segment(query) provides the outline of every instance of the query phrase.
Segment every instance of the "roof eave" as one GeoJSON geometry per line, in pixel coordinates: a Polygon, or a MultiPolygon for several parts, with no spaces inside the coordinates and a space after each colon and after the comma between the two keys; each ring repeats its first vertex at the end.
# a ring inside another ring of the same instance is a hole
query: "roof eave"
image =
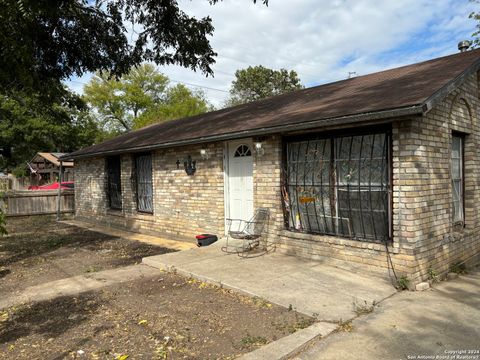
{"type": "Polygon", "coordinates": [[[114,155],[127,152],[134,152],[147,151],[178,146],[200,144],[209,142],[229,140],[246,137],[270,135],[286,132],[293,130],[310,130],[312,129],[338,125],[362,123],[367,121],[378,120],[393,119],[406,116],[421,115],[425,112],[425,108],[424,104],[410,106],[401,108],[384,110],[373,112],[323,119],[309,121],[301,123],[296,123],[271,127],[267,127],[224,134],[170,142],[145,146],[121,148],[113,150],[93,152],[85,154],[75,155],[70,154],[60,157],[60,160],[67,159],[77,159],[93,157],[97,156],[114,155]]]}
{"type": "Polygon", "coordinates": [[[445,99],[448,95],[462,84],[468,77],[472,75],[480,69],[480,59],[479,59],[459,75],[453,80],[448,83],[436,92],[429,97],[424,103],[424,113],[428,112],[445,99]]]}

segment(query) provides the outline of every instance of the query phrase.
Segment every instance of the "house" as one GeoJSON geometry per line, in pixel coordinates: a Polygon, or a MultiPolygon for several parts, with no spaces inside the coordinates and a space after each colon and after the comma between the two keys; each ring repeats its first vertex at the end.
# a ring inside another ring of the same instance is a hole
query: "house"
{"type": "MultiPolygon", "coordinates": [[[[30,185],[42,185],[54,182],[59,178],[60,166],[59,158],[66,155],[65,153],[45,152],[38,152],[28,164],[28,168],[30,172],[30,185]]],[[[65,160],[62,162],[63,172],[63,181],[73,181],[74,177],[73,168],[75,163],[69,159],[70,161],[65,160]]]]}
{"type": "Polygon", "coordinates": [[[248,219],[259,206],[269,208],[271,213],[268,236],[279,252],[351,267],[359,271],[378,271],[385,274],[393,267],[398,276],[405,275],[414,283],[425,280],[432,269],[439,273],[446,271],[455,263],[478,260],[480,252],[480,172],[479,82],[480,50],[472,50],[415,64],[336,82],[188,118],[153,125],[69,154],[76,162],[76,217],[84,220],[179,238],[190,238],[199,233],[224,234],[226,218],[248,219]]]}

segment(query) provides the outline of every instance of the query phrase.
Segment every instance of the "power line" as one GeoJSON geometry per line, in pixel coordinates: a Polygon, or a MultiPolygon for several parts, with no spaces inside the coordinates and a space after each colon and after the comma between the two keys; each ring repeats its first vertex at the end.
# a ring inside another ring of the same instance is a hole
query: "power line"
{"type": "Polygon", "coordinates": [[[199,85],[190,83],[189,82],[181,81],[173,79],[170,78],[170,81],[183,84],[205,89],[222,92],[225,93],[229,93],[229,91],[216,88],[215,88],[204,86],[199,85]]]}
{"type": "MultiPolygon", "coordinates": [[[[173,79],[169,78],[169,80],[173,82],[187,85],[191,86],[205,89],[215,91],[226,93],[229,93],[229,91],[221,89],[210,87],[200,85],[187,82],[173,79]]],[[[78,84],[87,85],[87,83],[82,82],[74,80],[69,80],[69,82],[77,83],[78,84]]]]}

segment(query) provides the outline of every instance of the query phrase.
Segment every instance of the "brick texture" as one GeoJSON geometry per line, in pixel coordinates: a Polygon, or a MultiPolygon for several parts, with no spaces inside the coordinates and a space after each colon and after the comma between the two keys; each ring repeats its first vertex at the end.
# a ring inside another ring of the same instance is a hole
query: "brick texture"
{"type": "MultiPolygon", "coordinates": [[[[447,271],[452,264],[472,258],[480,253],[480,158],[477,150],[480,143],[478,81],[476,73],[423,117],[392,119],[392,194],[393,243],[389,246],[336,237],[307,234],[285,230],[281,195],[282,173],[282,140],[280,136],[270,136],[264,140],[264,156],[253,155],[254,206],[270,208],[271,215],[265,239],[279,252],[332,263],[337,265],[391,274],[388,254],[398,276],[405,275],[415,284],[427,279],[430,268],[439,273],[447,271]],[[452,192],[450,162],[452,131],[465,133],[465,224],[454,224],[452,218],[452,192]]],[[[122,211],[108,210],[105,192],[105,158],[82,159],[77,161],[75,170],[76,188],[76,217],[149,233],[161,234],[177,238],[190,238],[199,233],[224,234],[224,143],[208,143],[209,160],[202,160],[200,156],[201,145],[153,151],[154,214],[138,214],[131,180],[132,154],[122,155],[122,211]],[[197,171],[194,176],[188,176],[183,169],[183,162],[189,154],[197,163],[197,171]],[[180,160],[179,170],[175,163],[180,160]]]]}

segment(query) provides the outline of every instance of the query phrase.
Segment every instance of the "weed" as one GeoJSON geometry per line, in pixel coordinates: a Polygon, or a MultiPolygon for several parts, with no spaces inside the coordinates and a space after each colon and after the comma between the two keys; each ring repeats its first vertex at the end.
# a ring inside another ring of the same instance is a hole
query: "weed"
{"type": "Polygon", "coordinates": [[[428,277],[428,279],[434,283],[440,282],[439,281],[439,276],[437,272],[430,266],[427,271],[428,277]]]}
{"type": "Polygon", "coordinates": [[[302,317],[297,313],[295,313],[295,323],[281,322],[272,322],[272,326],[279,331],[284,332],[291,334],[297,331],[308,327],[313,324],[316,320],[317,319],[311,318],[306,318],[302,317]]]}
{"type": "Polygon", "coordinates": [[[369,313],[373,312],[374,309],[376,305],[375,299],[370,306],[365,299],[363,303],[361,303],[357,302],[357,299],[354,299],[353,305],[354,309],[354,311],[358,316],[363,315],[369,314],[369,313]]]}
{"type": "Polygon", "coordinates": [[[297,320],[297,321],[293,326],[293,331],[291,331],[291,333],[295,332],[295,331],[303,329],[308,327],[314,323],[315,321],[314,319],[310,318],[302,318],[304,319],[297,320]]]}
{"type": "Polygon", "coordinates": [[[253,297],[252,300],[255,306],[256,305],[257,307],[266,308],[272,308],[272,304],[267,301],[264,299],[257,297],[253,297]]]}
{"type": "Polygon", "coordinates": [[[467,273],[466,265],[463,263],[458,262],[453,264],[450,267],[450,272],[456,273],[459,274],[463,274],[467,273]]]}
{"type": "Polygon", "coordinates": [[[351,321],[348,321],[344,322],[341,320],[340,319],[337,329],[334,331],[339,332],[349,332],[353,331],[353,325],[351,321]]]}
{"type": "Polygon", "coordinates": [[[58,238],[49,238],[45,241],[45,245],[47,249],[53,249],[58,247],[63,244],[63,240],[58,238]]]}
{"type": "Polygon", "coordinates": [[[258,346],[263,345],[267,343],[267,339],[265,337],[261,336],[252,336],[247,333],[247,336],[243,337],[245,338],[242,338],[241,342],[243,346],[252,346],[250,345],[258,346]]]}
{"type": "Polygon", "coordinates": [[[92,273],[100,271],[101,269],[100,267],[96,266],[93,265],[93,266],[88,267],[85,271],[85,273],[92,273]]]}
{"type": "Polygon", "coordinates": [[[403,290],[407,290],[409,288],[410,280],[406,277],[408,276],[402,275],[397,281],[397,289],[403,290]]]}

